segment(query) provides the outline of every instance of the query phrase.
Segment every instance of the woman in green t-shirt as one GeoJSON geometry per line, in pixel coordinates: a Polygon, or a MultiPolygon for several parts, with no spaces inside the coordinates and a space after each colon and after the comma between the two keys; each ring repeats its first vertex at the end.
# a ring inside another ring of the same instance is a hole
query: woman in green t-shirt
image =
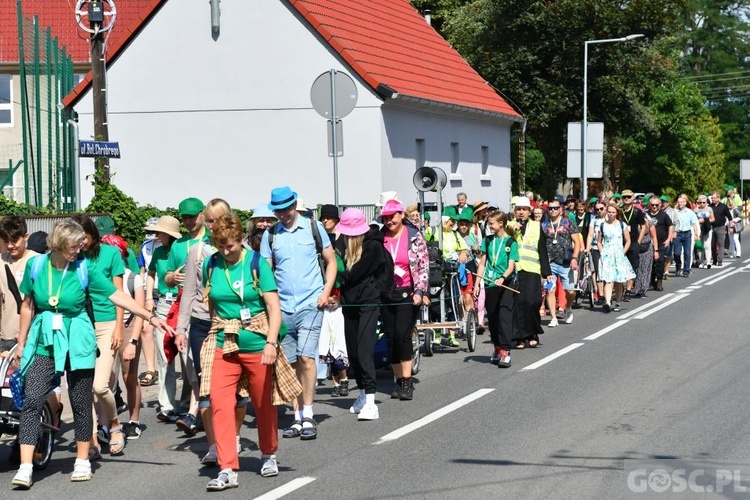
{"type": "Polygon", "coordinates": [[[516,291],[508,287],[515,272],[515,263],[519,258],[517,244],[512,226],[508,225],[508,216],[502,212],[495,212],[488,217],[489,225],[492,235],[484,238],[479,249],[481,255],[478,266],[477,274],[479,278],[474,285],[474,294],[478,297],[480,290],[479,280],[483,280],[485,285],[485,303],[490,333],[494,347],[491,362],[502,368],[511,367],[510,351],[512,340],[515,334],[513,330],[513,313],[516,291]]]}
{"type": "MultiPolygon", "coordinates": [[[[115,455],[122,453],[125,446],[124,432],[118,418],[114,394],[110,388],[115,357],[122,344],[124,321],[124,311],[109,301],[106,293],[91,291],[90,295],[93,308],[97,344],[100,354],[97,358],[93,385],[94,401],[98,405],[101,427],[93,429],[92,458],[98,458],[100,447],[99,441],[108,442],[110,454],[115,455]],[[102,420],[102,412],[107,421],[102,420]]],[[[93,220],[86,215],[76,215],[71,218],[80,225],[86,233],[83,243],[82,253],[118,291],[122,289],[125,266],[118,249],[110,245],[103,244],[98,230],[93,220]]]]}
{"type": "Polygon", "coordinates": [[[239,464],[236,446],[236,435],[234,421],[237,385],[243,372],[247,375],[251,400],[256,415],[260,449],[262,453],[260,474],[265,477],[278,475],[278,468],[275,454],[278,447],[278,423],[277,410],[271,400],[273,366],[276,359],[279,343],[286,330],[282,325],[280,304],[275,279],[270,265],[258,253],[243,246],[242,224],[236,215],[229,214],[217,219],[212,229],[213,244],[219,250],[204,262],[203,280],[208,294],[212,325],[211,331],[204,344],[204,352],[215,341],[214,363],[210,374],[203,374],[203,383],[210,377],[210,399],[220,473],[208,483],[207,488],[211,492],[237,486],[239,464]]]}
{"type": "Polygon", "coordinates": [[[21,453],[21,465],[11,484],[28,489],[32,483],[32,460],[41,424],[39,415],[56,374],[68,373],[69,394],[74,417],[75,437],[77,444],[77,456],[71,481],[86,481],[92,478],[89,451],[93,425],[92,411],[93,397],[92,391],[97,352],[96,333],[85,308],[86,290],[91,296],[97,294],[147,320],[160,330],[169,330],[167,326],[111,283],[90,261],[79,257],[86,234],[80,225],[72,221],[64,221],[56,225],[47,241],[51,253],[29,260],[20,288],[25,297],[21,307],[18,346],[14,361],[25,379],[24,388],[25,402],[21,412],[19,434],[21,453]]]}

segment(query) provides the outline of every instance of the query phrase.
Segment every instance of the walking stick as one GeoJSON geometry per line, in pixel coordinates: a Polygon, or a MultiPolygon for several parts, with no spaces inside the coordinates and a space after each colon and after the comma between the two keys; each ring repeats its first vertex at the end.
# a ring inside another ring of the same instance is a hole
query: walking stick
{"type": "MultiPolygon", "coordinates": [[[[471,272],[471,274],[485,281],[486,282],[493,283],[494,285],[494,281],[486,278],[483,276],[479,276],[477,273],[471,272]]],[[[509,290],[517,294],[520,294],[520,291],[514,289],[503,284],[499,285],[499,286],[509,290]]]]}

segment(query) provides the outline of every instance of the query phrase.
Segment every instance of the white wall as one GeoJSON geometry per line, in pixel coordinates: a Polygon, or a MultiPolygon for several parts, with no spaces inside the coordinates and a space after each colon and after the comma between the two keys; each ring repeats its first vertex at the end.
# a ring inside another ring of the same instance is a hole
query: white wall
{"type": "MultiPolygon", "coordinates": [[[[120,141],[122,159],[111,160],[115,184],[141,203],[151,203],[161,207],[175,206],[188,195],[203,198],[223,197],[236,207],[246,209],[268,199],[272,187],[289,183],[309,204],[333,202],[333,160],[327,156],[326,121],[311,108],[310,88],[316,77],[332,68],[354,74],[339,63],[298,18],[279,1],[222,1],[221,34],[215,41],[211,36],[209,2],[169,1],[108,71],[110,141],[120,141]]],[[[344,121],[344,157],[339,159],[340,203],[355,203],[376,198],[381,189],[380,162],[380,100],[358,81],[359,105],[344,121]]],[[[89,91],[78,104],[82,140],[93,138],[92,96],[89,91]]],[[[84,181],[82,195],[84,207],[94,193],[90,185],[84,181]]],[[[93,173],[92,162],[82,158],[82,176],[93,173]]]]}
{"type": "MultiPolygon", "coordinates": [[[[453,160],[452,143],[456,143],[458,150],[458,173],[461,177],[461,181],[450,181],[444,192],[444,203],[455,204],[457,192],[466,192],[471,203],[476,200],[497,201],[501,207],[508,208],[510,198],[510,130],[511,122],[503,120],[452,116],[448,113],[433,112],[429,109],[417,113],[412,106],[400,107],[394,102],[383,107],[383,136],[382,148],[384,161],[383,174],[383,190],[397,191],[401,200],[410,204],[418,199],[412,180],[415,169],[421,166],[417,151],[417,139],[424,140],[424,165],[442,168],[450,177],[453,160]],[[482,146],[487,146],[488,166],[487,173],[489,180],[482,181],[482,146]]],[[[425,201],[436,201],[436,195],[428,193],[425,201]]]]}

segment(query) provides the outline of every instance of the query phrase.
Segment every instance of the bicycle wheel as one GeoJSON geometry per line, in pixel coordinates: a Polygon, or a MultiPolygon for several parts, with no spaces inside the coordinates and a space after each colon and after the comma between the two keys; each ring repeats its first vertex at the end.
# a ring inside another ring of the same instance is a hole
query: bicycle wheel
{"type": "Polygon", "coordinates": [[[589,308],[592,309],[595,307],[595,299],[596,287],[596,283],[592,275],[588,279],[588,292],[587,294],[589,302],[589,308]]]}
{"type": "Polygon", "coordinates": [[[476,348],[476,341],[477,319],[476,312],[473,310],[467,311],[464,329],[464,333],[467,341],[469,351],[474,352],[476,348]]]}
{"type": "MultiPolygon", "coordinates": [[[[46,468],[50,461],[53,450],[54,438],[54,430],[43,425],[40,429],[39,437],[34,451],[33,460],[33,464],[35,469],[41,470],[46,468]]],[[[45,404],[40,415],[40,419],[42,423],[51,426],[53,425],[52,413],[49,404],[45,402],[45,404]]]]}
{"type": "Polygon", "coordinates": [[[414,376],[419,373],[421,362],[421,353],[419,347],[419,333],[415,326],[412,331],[412,343],[413,347],[412,368],[411,372],[414,376]]]}

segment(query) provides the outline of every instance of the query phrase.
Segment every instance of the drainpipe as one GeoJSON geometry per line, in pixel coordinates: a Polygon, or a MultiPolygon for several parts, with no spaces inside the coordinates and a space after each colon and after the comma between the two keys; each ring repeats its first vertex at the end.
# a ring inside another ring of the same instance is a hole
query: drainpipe
{"type": "Polygon", "coordinates": [[[216,34],[220,33],[220,0],[209,0],[210,5],[211,9],[211,20],[212,32],[216,34]]]}
{"type": "Polygon", "coordinates": [[[74,147],[76,160],[74,166],[74,172],[73,176],[74,184],[75,208],[76,212],[81,210],[80,201],[80,161],[79,126],[78,121],[71,119],[66,120],[74,129],[74,147]]]}

